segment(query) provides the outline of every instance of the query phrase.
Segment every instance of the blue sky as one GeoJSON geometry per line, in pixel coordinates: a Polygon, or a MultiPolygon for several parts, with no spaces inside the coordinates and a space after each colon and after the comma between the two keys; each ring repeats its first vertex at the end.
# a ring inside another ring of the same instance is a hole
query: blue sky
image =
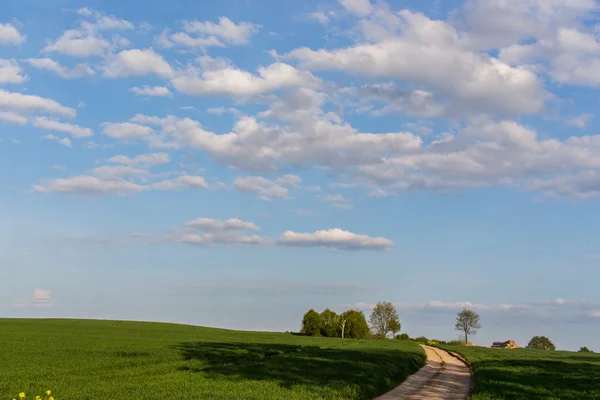
{"type": "Polygon", "coordinates": [[[481,313],[484,329],[473,339],[481,345],[512,338],[524,346],[532,335],[546,334],[562,349],[576,349],[583,345],[600,350],[599,238],[600,144],[596,114],[600,81],[600,33],[595,16],[600,6],[595,0],[505,0],[372,2],[360,0],[322,2],[264,1],[181,2],[51,1],[5,0],[0,7],[0,178],[0,316],[101,318],[170,321],[240,329],[297,330],[306,309],[368,309],[379,300],[395,302],[406,333],[452,340],[454,314],[465,305],[481,313]]]}

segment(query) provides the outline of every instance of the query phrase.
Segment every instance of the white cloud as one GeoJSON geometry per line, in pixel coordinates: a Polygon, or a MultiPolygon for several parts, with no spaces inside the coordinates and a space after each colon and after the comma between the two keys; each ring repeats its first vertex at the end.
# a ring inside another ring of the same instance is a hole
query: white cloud
{"type": "Polygon", "coordinates": [[[84,21],[81,24],[81,28],[88,31],[126,30],[133,30],[134,26],[131,22],[125,19],[120,19],[115,16],[107,14],[85,7],[76,10],[76,13],[84,17],[93,17],[94,22],[84,21]]]}
{"type": "Polygon", "coordinates": [[[322,197],[321,196],[321,201],[325,202],[330,203],[335,207],[341,209],[348,209],[346,210],[354,209],[354,207],[351,203],[351,202],[346,199],[345,199],[343,195],[339,194],[332,195],[330,194],[331,195],[326,195],[322,197]]]}
{"type": "Polygon", "coordinates": [[[0,45],[8,46],[12,45],[13,46],[17,46],[25,42],[26,37],[19,32],[16,27],[9,23],[0,23],[0,45]]]}
{"type": "Polygon", "coordinates": [[[69,178],[63,178],[51,180],[44,185],[34,185],[33,188],[36,192],[43,193],[68,193],[91,196],[109,194],[113,193],[121,195],[129,194],[139,192],[146,189],[145,187],[122,179],[104,179],[93,176],[82,175],[69,178]]]}
{"type": "Polygon", "coordinates": [[[600,171],[592,170],[588,170],[570,175],[560,175],[550,179],[537,179],[531,184],[531,188],[537,190],[541,190],[546,196],[560,198],[564,198],[578,200],[587,200],[600,198],[600,171]]]}
{"type": "Polygon", "coordinates": [[[256,225],[254,223],[242,221],[236,218],[231,218],[224,221],[217,220],[208,218],[200,218],[187,222],[185,225],[192,228],[205,231],[217,231],[240,230],[246,230],[257,231],[261,229],[256,225]]]}
{"type": "Polygon", "coordinates": [[[27,80],[27,76],[22,74],[23,70],[14,59],[10,60],[0,59],[0,85],[8,83],[17,84],[22,83],[27,80]]]}
{"type": "Polygon", "coordinates": [[[339,3],[349,12],[359,17],[364,17],[371,13],[372,7],[370,0],[339,0],[339,3]]]}
{"type": "Polygon", "coordinates": [[[447,99],[448,104],[464,114],[473,110],[489,113],[511,115],[534,113],[541,111],[545,101],[549,96],[545,91],[541,82],[534,73],[524,68],[511,66],[484,53],[473,52],[454,27],[442,21],[434,21],[421,14],[403,10],[396,14],[384,13],[385,18],[394,18],[393,29],[401,29],[401,35],[388,31],[373,33],[371,28],[365,30],[365,35],[377,37],[374,43],[361,43],[351,47],[331,50],[300,48],[292,51],[284,57],[299,60],[301,66],[317,70],[337,70],[370,78],[398,79],[426,86],[426,90],[447,99]]]}
{"type": "Polygon", "coordinates": [[[139,168],[129,166],[121,165],[111,165],[107,166],[103,166],[95,168],[91,171],[93,175],[97,176],[104,179],[119,179],[124,178],[130,176],[145,176],[149,175],[149,171],[139,168]]]}
{"type": "Polygon", "coordinates": [[[28,121],[28,118],[24,116],[14,112],[8,111],[0,111],[0,120],[21,125],[25,125],[28,121]]]}
{"type": "Polygon", "coordinates": [[[109,162],[114,163],[132,166],[139,165],[150,167],[158,164],[169,163],[171,159],[167,153],[149,153],[147,154],[143,154],[132,157],[121,155],[114,156],[108,159],[109,162]]]}
{"type": "Polygon", "coordinates": [[[20,145],[21,143],[20,141],[16,139],[12,139],[11,142],[15,144],[20,145]]]}
{"type": "Polygon", "coordinates": [[[101,124],[103,127],[103,134],[107,135],[113,138],[123,140],[132,140],[146,138],[154,132],[150,127],[144,126],[128,122],[118,123],[114,123],[106,122],[101,124]]]}
{"type": "Polygon", "coordinates": [[[284,63],[276,62],[266,67],[259,67],[258,76],[234,67],[206,70],[199,76],[178,76],[171,80],[173,87],[180,92],[193,95],[247,96],[252,96],[294,86],[301,86],[316,87],[320,85],[320,80],[307,71],[302,71],[284,63]]]}
{"type": "Polygon", "coordinates": [[[29,111],[42,111],[52,114],[63,115],[69,117],[74,117],[76,113],[75,109],[63,106],[56,101],[35,95],[26,95],[19,93],[6,91],[0,88],[0,110],[6,110],[22,112],[29,111]]]}
{"type": "Polygon", "coordinates": [[[569,125],[581,128],[586,128],[593,116],[592,114],[583,114],[569,120],[568,123],[569,125]]]}
{"type": "Polygon", "coordinates": [[[153,48],[143,49],[138,49],[124,50],[120,52],[110,60],[104,68],[103,77],[116,78],[134,76],[156,75],[163,78],[167,78],[173,76],[173,70],[167,61],[164,60],[162,56],[154,52],[153,48]]]}
{"type": "Polygon", "coordinates": [[[55,119],[43,117],[36,117],[33,121],[33,126],[43,129],[57,131],[61,132],[68,133],[74,138],[80,138],[93,136],[93,131],[89,128],[85,128],[77,125],[61,122],[55,119]]]}
{"type": "Polygon", "coordinates": [[[237,24],[226,17],[220,17],[218,23],[215,23],[211,21],[199,22],[201,21],[188,21],[184,22],[184,28],[187,33],[195,33],[203,35],[207,37],[216,37],[229,44],[238,45],[247,44],[252,36],[258,32],[260,25],[242,21],[237,24]]]}
{"type": "Polygon", "coordinates": [[[359,133],[349,125],[335,123],[328,119],[322,119],[319,109],[306,111],[308,106],[293,101],[288,107],[281,106],[278,111],[271,114],[274,118],[282,109],[289,108],[295,117],[293,128],[282,125],[262,123],[251,117],[241,117],[235,124],[232,132],[225,134],[217,134],[204,130],[198,122],[189,118],[137,116],[131,120],[144,124],[160,126],[164,134],[172,138],[179,144],[195,148],[202,148],[210,153],[219,161],[238,168],[250,170],[275,170],[278,164],[304,165],[314,163],[319,165],[338,166],[380,163],[383,156],[416,151],[422,146],[422,139],[408,132],[380,133],[359,133]],[[325,136],[329,140],[321,140],[325,136]]]}
{"type": "Polygon", "coordinates": [[[143,96],[158,97],[169,96],[172,94],[167,87],[161,86],[154,86],[152,87],[145,85],[142,87],[133,87],[129,90],[134,94],[143,96]]]}
{"type": "Polygon", "coordinates": [[[48,71],[54,73],[63,78],[68,79],[73,79],[86,76],[91,76],[95,74],[95,72],[92,68],[85,64],[78,64],[71,69],[67,68],[56,61],[49,58],[29,58],[25,60],[35,68],[48,71]]]}
{"type": "Polygon", "coordinates": [[[71,141],[67,138],[61,138],[54,135],[49,134],[47,135],[42,136],[42,139],[51,140],[55,141],[60,144],[66,147],[72,147],[72,145],[71,141]]]}
{"type": "Polygon", "coordinates": [[[318,11],[310,14],[308,18],[313,19],[324,25],[326,25],[328,24],[330,20],[328,16],[323,12],[322,11],[318,11]]]}
{"type": "Polygon", "coordinates": [[[560,26],[571,26],[576,23],[577,19],[598,8],[596,0],[470,0],[465,2],[459,16],[459,24],[465,28],[473,45],[478,48],[501,48],[515,43],[522,39],[527,39],[533,37],[543,38],[551,34],[560,26]]]}
{"type": "Polygon", "coordinates": [[[111,44],[101,37],[89,32],[72,29],[64,32],[63,35],[54,42],[50,42],[43,50],[43,52],[55,52],[75,57],[85,58],[95,56],[102,56],[111,48],[111,44]]]}
{"type": "Polygon", "coordinates": [[[281,185],[281,186],[294,187],[299,187],[299,185],[302,181],[302,180],[299,176],[291,174],[287,174],[282,177],[277,179],[274,183],[281,185]]]}
{"type": "Polygon", "coordinates": [[[382,237],[373,238],[366,235],[354,233],[336,228],[327,230],[319,230],[313,233],[296,233],[292,231],[286,231],[278,238],[277,243],[285,246],[296,247],[311,247],[320,246],[338,250],[358,250],[362,249],[383,250],[389,249],[395,246],[394,242],[386,238],[382,237]]]}
{"type": "Polygon", "coordinates": [[[224,47],[224,44],[220,42],[217,38],[213,36],[207,37],[193,37],[188,34],[184,32],[178,32],[173,34],[165,40],[165,38],[160,38],[158,44],[165,48],[166,42],[170,45],[166,45],[171,47],[175,44],[186,47],[195,48],[205,51],[207,47],[224,47]]]}
{"type": "Polygon", "coordinates": [[[41,289],[35,289],[31,298],[22,298],[14,300],[11,306],[17,308],[33,307],[36,308],[45,308],[54,307],[55,303],[49,290],[41,289]]]}
{"type": "Polygon", "coordinates": [[[208,188],[208,184],[204,178],[200,176],[183,175],[176,178],[163,181],[151,184],[152,188],[160,190],[176,190],[190,188],[208,188]]]}
{"type": "Polygon", "coordinates": [[[192,234],[184,234],[171,236],[169,240],[173,242],[178,242],[203,247],[211,247],[218,244],[233,245],[263,245],[268,244],[272,241],[268,238],[256,235],[251,235],[249,236],[226,232],[227,233],[207,233],[202,235],[192,234]]]}
{"type": "Polygon", "coordinates": [[[234,180],[233,185],[234,188],[240,191],[257,194],[262,200],[281,199],[288,199],[288,190],[279,184],[260,176],[249,176],[247,177],[239,177],[234,180]]]}

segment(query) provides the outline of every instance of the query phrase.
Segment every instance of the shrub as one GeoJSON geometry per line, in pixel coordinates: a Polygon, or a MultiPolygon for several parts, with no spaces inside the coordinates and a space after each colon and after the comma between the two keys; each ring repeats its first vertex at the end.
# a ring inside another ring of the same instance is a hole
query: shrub
{"type": "Polygon", "coordinates": [[[419,336],[419,337],[413,339],[413,341],[423,344],[427,344],[427,343],[429,339],[427,337],[423,336],[419,336]]]}
{"type": "Polygon", "coordinates": [[[585,346],[584,346],[580,348],[578,352],[587,353],[593,353],[592,351],[585,346]]]}
{"type": "Polygon", "coordinates": [[[402,333],[402,334],[397,335],[396,334],[395,339],[400,340],[410,340],[410,336],[406,333],[402,333]]]}

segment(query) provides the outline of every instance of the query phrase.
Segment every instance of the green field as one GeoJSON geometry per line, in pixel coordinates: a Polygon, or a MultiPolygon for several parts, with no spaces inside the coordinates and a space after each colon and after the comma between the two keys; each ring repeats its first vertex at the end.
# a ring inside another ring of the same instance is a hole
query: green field
{"type": "Polygon", "coordinates": [[[471,364],[474,372],[475,383],[472,400],[489,400],[494,399],[519,400],[523,399],[534,400],[575,400],[600,399],[600,355],[596,354],[559,351],[550,351],[526,349],[495,349],[489,348],[441,345],[441,348],[458,352],[464,356],[471,364]]]}
{"type": "Polygon", "coordinates": [[[359,340],[316,338],[280,333],[244,332],[173,324],[84,320],[50,320],[0,319],[0,399],[11,399],[23,390],[30,399],[50,388],[56,400],[143,399],[254,399],[258,400],[279,399],[370,399],[394,387],[425,364],[425,354],[415,343],[387,340],[359,340]]]}

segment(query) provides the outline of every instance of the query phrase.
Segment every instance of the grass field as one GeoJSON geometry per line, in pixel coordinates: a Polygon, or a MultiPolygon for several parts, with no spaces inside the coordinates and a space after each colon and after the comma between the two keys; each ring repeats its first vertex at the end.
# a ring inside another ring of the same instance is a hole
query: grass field
{"type": "Polygon", "coordinates": [[[472,400],[489,400],[493,399],[528,400],[583,400],[600,399],[600,355],[596,354],[568,352],[564,351],[551,351],[524,349],[495,349],[479,347],[449,346],[445,345],[440,347],[460,353],[471,363],[474,372],[475,384],[472,400]]]}
{"type": "Polygon", "coordinates": [[[250,399],[262,400],[275,399],[369,399],[394,387],[421,367],[425,361],[424,351],[414,343],[388,340],[365,341],[306,337],[281,333],[245,332],[171,324],[109,321],[0,319],[0,399],[10,399],[23,390],[31,399],[51,388],[55,400],[186,399],[213,399],[217,400],[250,399]]]}

